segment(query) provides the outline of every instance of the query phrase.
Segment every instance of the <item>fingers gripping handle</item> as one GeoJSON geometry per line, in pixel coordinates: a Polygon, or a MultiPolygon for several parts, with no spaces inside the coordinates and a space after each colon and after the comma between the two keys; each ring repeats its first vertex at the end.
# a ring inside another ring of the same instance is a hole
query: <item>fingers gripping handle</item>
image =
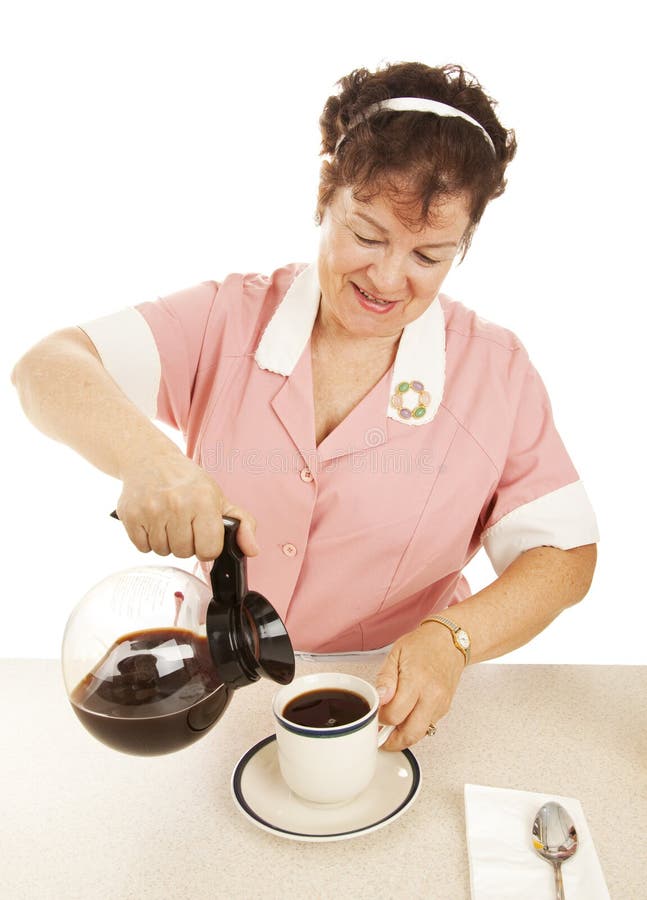
{"type": "MultiPolygon", "coordinates": [[[[223,548],[221,553],[214,563],[211,570],[211,584],[214,598],[229,607],[242,600],[247,592],[246,565],[244,555],[237,544],[237,534],[241,520],[223,515],[224,537],[223,548]]],[[[119,521],[118,512],[114,509],[109,515],[119,521]]]]}

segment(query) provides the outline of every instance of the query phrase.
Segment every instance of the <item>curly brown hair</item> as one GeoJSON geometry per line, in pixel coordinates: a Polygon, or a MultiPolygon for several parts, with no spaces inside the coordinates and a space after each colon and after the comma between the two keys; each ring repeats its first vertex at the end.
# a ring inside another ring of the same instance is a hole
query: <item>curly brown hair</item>
{"type": "Polygon", "coordinates": [[[433,218],[434,207],[445,200],[463,193],[468,196],[471,225],[463,239],[462,250],[464,255],[487,203],[502,194],[506,184],[504,173],[516,150],[515,132],[503,128],[493,110],[497,103],[486,94],[475,77],[457,64],[432,68],[418,62],[387,64],[373,73],[365,68],[356,69],[338,81],[340,92],[329,97],[320,118],[322,141],[321,155],[327,156],[321,167],[316,219],[319,224],[338,187],[351,186],[356,199],[367,202],[379,194],[385,195],[402,221],[411,227],[422,227],[433,218]],[[382,110],[368,117],[362,114],[373,104],[392,97],[421,97],[440,101],[465,112],[482,125],[494,144],[495,154],[479,129],[462,119],[408,111],[382,110]]]}

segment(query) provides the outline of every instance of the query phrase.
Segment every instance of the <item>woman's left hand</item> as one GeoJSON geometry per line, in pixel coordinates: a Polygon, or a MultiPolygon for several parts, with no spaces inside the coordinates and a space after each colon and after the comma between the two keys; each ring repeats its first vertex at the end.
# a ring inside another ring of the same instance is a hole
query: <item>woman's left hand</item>
{"type": "Polygon", "coordinates": [[[397,726],[384,745],[387,750],[401,750],[414,744],[426,735],[430,724],[438,725],[439,721],[448,711],[464,667],[464,660],[461,653],[454,645],[450,634],[444,626],[428,622],[400,638],[393,646],[376,679],[376,686],[381,696],[380,722],[397,726]]]}

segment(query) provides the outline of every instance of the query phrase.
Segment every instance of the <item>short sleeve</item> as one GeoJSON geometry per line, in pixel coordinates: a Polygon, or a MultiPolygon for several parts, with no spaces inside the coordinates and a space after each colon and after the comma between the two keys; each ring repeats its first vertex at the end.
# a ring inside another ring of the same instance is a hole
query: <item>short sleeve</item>
{"type": "Polygon", "coordinates": [[[483,515],[481,540],[497,574],[501,574],[522,552],[540,546],[552,546],[564,550],[599,541],[599,535],[595,515],[588,497],[554,424],[550,402],[544,384],[532,364],[528,363],[513,424],[505,464],[494,494],[483,515]]]}
{"type": "Polygon", "coordinates": [[[155,418],[186,434],[193,389],[202,351],[206,329],[218,289],[218,283],[209,281],[149,302],[126,308],[110,315],[84,323],[79,326],[93,342],[105,368],[127,397],[150,418],[155,418]]]}

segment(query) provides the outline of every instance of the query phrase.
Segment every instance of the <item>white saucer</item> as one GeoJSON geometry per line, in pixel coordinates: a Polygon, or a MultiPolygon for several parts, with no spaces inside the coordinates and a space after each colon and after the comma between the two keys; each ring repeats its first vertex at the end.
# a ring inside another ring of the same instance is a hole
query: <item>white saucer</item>
{"type": "Polygon", "coordinates": [[[421,777],[418,763],[411,751],[379,751],[376,775],[367,789],[358,797],[347,803],[330,807],[301,800],[287,787],[280,774],[275,735],[270,735],[255,745],[240,759],[233,773],[231,787],[235,803],[246,818],[258,827],[280,837],[300,841],[328,841],[348,839],[374,831],[385,826],[399,817],[414,801],[420,789],[421,777]]]}

